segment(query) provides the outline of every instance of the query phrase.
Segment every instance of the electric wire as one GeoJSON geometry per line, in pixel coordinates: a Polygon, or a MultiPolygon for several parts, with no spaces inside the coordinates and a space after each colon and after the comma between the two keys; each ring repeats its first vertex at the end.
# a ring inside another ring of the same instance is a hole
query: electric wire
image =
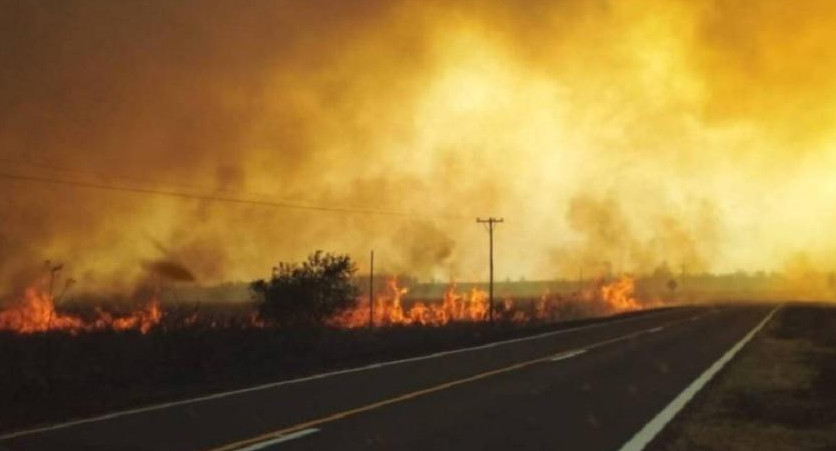
{"type": "Polygon", "coordinates": [[[454,215],[432,215],[406,211],[345,207],[282,201],[261,200],[215,194],[194,193],[172,190],[123,186],[93,182],[0,172],[0,178],[7,180],[69,186],[97,190],[169,197],[244,205],[335,213],[376,215],[420,219],[472,220],[472,216],[454,215]]]}

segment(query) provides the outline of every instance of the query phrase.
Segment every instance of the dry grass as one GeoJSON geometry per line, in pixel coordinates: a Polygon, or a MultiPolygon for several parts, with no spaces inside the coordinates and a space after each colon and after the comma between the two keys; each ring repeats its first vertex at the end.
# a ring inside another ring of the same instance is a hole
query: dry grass
{"type": "Polygon", "coordinates": [[[650,448],[673,450],[753,450],[764,451],[820,449],[836,449],[836,340],[836,308],[824,306],[792,305],[784,308],[744,350],[734,362],[715,379],[662,434],[650,448]]]}

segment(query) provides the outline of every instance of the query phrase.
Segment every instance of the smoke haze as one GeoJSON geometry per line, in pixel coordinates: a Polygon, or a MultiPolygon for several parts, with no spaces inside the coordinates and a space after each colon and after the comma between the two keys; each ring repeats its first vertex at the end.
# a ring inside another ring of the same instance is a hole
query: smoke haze
{"type": "Polygon", "coordinates": [[[350,253],[362,263],[373,247],[381,266],[435,278],[483,279],[488,240],[475,216],[505,216],[496,233],[498,278],[574,276],[580,267],[649,272],[663,262],[692,271],[783,270],[802,252],[805,265],[832,271],[836,246],[836,176],[836,5],[827,0],[737,2],[730,0],[532,1],[524,9],[504,1],[184,1],[33,0],[0,2],[0,173],[39,178],[366,211],[409,212],[409,216],[277,208],[0,179],[0,287],[13,289],[48,260],[65,262],[80,286],[120,289],[148,277],[149,262],[172,262],[151,267],[208,282],[263,277],[278,260],[300,260],[315,248],[350,253]]]}

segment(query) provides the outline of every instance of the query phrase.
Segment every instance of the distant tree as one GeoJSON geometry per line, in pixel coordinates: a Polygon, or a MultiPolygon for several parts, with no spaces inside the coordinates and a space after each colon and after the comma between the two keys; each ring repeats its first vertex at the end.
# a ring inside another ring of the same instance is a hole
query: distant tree
{"type": "Polygon", "coordinates": [[[317,251],[300,264],[296,263],[281,263],[275,267],[269,280],[256,280],[251,283],[251,289],[259,305],[259,314],[261,318],[280,326],[311,326],[323,324],[325,320],[341,310],[354,306],[358,295],[357,289],[352,283],[352,277],[357,269],[348,255],[338,255],[317,251]]]}

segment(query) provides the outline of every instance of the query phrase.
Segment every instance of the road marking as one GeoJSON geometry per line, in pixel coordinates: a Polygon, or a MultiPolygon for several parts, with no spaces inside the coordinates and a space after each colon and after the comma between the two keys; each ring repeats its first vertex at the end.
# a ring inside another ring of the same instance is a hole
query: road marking
{"type": "MultiPolygon", "coordinates": [[[[400,395],[363,406],[339,412],[253,437],[214,448],[208,451],[239,451],[244,447],[270,439],[283,436],[302,430],[310,428],[358,414],[444,390],[464,384],[524,368],[537,364],[553,360],[557,356],[551,355],[522,362],[505,367],[476,374],[475,375],[400,395]]],[[[651,329],[644,329],[632,333],[588,345],[582,352],[605,346],[609,344],[634,338],[638,336],[650,333],[651,329]]],[[[689,318],[670,322],[664,325],[665,327],[689,321],[689,318]]],[[[581,350],[568,351],[576,352],[581,350]]]]}
{"type": "Polygon", "coordinates": [[[559,361],[571,358],[584,353],[587,352],[587,349],[578,349],[570,351],[564,352],[556,355],[551,358],[550,361],[559,361]]]}
{"type": "Polygon", "coordinates": [[[648,331],[649,333],[653,333],[658,332],[664,329],[664,326],[661,326],[653,328],[648,331]]]}
{"type": "Polygon", "coordinates": [[[314,428],[304,429],[293,433],[278,437],[274,439],[254,444],[245,448],[242,448],[238,451],[256,451],[276,444],[285,442],[306,436],[320,431],[320,429],[314,428]]]}
{"type": "Polygon", "coordinates": [[[770,311],[759,324],[758,324],[696,379],[625,444],[619,449],[623,451],[639,451],[644,449],[694,396],[698,392],[754,337],[782,306],[780,304],[770,311]]]}
{"type": "Polygon", "coordinates": [[[4,441],[12,438],[60,429],[90,423],[109,420],[114,418],[201,402],[257,391],[319,379],[375,369],[390,366],[490,348],[496,346],[543,338],[625,322],[629,322],[638,319],[647,318],[676,311],[675,307],[645,314],[616,319],[602,321],[587,325],[547,332],[520,338],[506,340],[470,347],[462,348],[409,358],[368,364],[363,366],[345,369],[292,379],[278,381],[240,389],[216,393],[193,398],[120,411],[51,425],[23,430],[0,435],[0,441],[4,441]]]}

